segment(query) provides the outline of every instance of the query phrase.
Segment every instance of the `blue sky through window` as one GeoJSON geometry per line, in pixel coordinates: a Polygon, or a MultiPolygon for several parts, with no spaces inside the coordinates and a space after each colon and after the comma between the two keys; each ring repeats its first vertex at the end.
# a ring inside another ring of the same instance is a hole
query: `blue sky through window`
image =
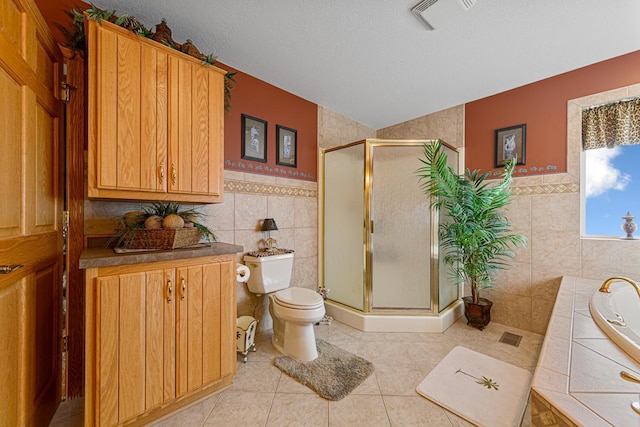
{"type": "MultiPolygon", "coordinates": [[[[586,231],[586,235],[624,236],[621,226],[624,221],[620,218],[625,215],[627,211],[636,216],[636,222],[640,224],[640,145],[630,145],[613,148],[594,149],[585,151],[586,231]]],[[[640,229],[635,235],[640,237],[640,229]]]]}

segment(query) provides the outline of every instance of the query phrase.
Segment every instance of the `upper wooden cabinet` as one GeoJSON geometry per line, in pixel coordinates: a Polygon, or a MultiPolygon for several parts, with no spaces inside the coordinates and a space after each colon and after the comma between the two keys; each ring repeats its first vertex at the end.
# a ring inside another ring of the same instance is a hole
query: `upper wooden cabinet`
{"type": "Polygon", "coordinates": [[[100,24],[90,18],[87,24],[89,100],[88,118],[89,134],[88,157],[88,197],[93,198],[109,198],[139,200],[168,200],[203,203],[221,202],[223,194],[224,106],[224,71],[213,66],[204,65],[199,60],[104,21],[100,24]]]}

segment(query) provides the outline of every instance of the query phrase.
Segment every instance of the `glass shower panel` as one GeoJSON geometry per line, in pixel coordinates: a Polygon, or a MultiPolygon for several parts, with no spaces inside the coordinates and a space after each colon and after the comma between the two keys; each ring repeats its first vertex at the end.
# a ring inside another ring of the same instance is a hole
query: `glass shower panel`
{"type": "MultiPolygon", "coordinates": [[[[445,308],[458,299],[458,285],[456,285],[447,267],[444,262],[444,254],[439,247],[439,278],[438,282],[439,286],[438,291],[438,308],[441,313],[445,308]]],[[[459,153],[453,150],[448,147],[444,146],[444,150],[447,155],[447,164],[452,167],[455,172],[459,174],[459,153]]],[[[446,223],[449,221],[449,217],[445,211],[441,211],[440,214],[439,223],[446,223]]]]}
{"type": "Polygon", "coordinates": [[[365,171],[364,144],[363,143],[324,153],[324,288],[330,289],[329,298],[335,301],[360,310],[364,310],[364,267],[364,175],[365,171]]]}
{"type": "Polygon", "coordinates": [[[373,152],[371,207],[372,231],[371,238],[372,264],[372,299],[374,308],[394,308],[431,309],[431,280],[430,276],[431,250],[431,216],[428,198],[420,188],[416,171],[421,165],[418,158],[423,156],[423,145],[405,145],[373,145],[373,152]]]}

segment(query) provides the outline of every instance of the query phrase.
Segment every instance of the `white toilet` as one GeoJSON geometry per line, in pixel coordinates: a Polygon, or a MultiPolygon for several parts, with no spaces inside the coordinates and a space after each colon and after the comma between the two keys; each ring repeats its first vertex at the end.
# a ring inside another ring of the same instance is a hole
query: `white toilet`
{"type": "Polygon", "coordinates": [[[323,298],[317,293],[309,289],[294,287],[289,288],[293,263],[293,253],[288,253],[261,257],[256,257],[247,255],[243,258],[245,265],[249,268],[251,273],[247,283],[249,291],[256,294],[268,294],[270,299],[269,310],[273,320],[273,333],[272,343],[277,350],[284,354],[305,362],[315,360],[318,356],[313,325],[321,320],[325,313],[323,298]]]}

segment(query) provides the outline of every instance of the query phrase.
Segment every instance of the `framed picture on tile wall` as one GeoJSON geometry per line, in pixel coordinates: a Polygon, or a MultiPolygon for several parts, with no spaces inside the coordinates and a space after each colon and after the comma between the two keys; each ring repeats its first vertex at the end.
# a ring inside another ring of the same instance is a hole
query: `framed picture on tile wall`
{"type": "Polygon", "coordinates": [[[526,123],[514,126],[498,129],[495,132],[495,167],[503,167],[509,160],[516,159],[516,165],[525,165],[526,151],[526,123]]]}
{"type": "Polygon", "coordinates": [[[276,127],[277,140],[276,155],[276,164],[283,166],[297,167],[297,130],[278,125],[276,127]]]}
{"type": "Polygon", "coordinates": [[[241,158],[248,160],[265,163],[267,162],[267,121],[244,114],[242,114],[242,139],[241,158]]]}

